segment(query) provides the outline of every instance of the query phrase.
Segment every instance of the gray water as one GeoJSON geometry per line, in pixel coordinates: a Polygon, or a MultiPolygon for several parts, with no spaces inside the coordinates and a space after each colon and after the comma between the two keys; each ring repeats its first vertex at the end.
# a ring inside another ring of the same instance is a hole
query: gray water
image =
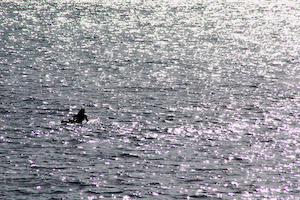
{"type": "Polygon", "coordinates": [[[300,4],[296,1],[180,1],[123,0],[99,1],[80,0],[76,1],[13,1],[5,0],[0,3],[0,142],[0,199],[11,199],[195,199],[300,199],[300,128],[299,123],[300,85],[300,4]],[[85,107],[90,123],[62,125],[59,121],[69,118],[81,108],[85,107]]]}

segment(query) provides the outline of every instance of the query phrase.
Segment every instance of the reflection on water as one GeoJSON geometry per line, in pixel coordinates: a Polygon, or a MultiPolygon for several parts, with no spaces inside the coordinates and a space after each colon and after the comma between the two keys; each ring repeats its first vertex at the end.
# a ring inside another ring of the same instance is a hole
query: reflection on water
{"type": "Polygon", "coordinates": [[[299,13],[299,2],[223,2],[205,1],[201,3],[193,1],[101,1],[64,1],[24,2],[6,1],[0,3],[1,14],[0,29],[1,33],[0,74],[1,99],[0,108],[0,126],[2,186],[0,192],[5,198],[36,199],[97,199],[101,198],[136,199],[180,199],[215,198],[226,199],[297,198],[299,191],[299,119],[298,115],[299,95],[299,52],[300,48],[299,13]],[[91,122],[82,124],[60,125],[60,121],[78,112],[84,106],[91,122]]]}

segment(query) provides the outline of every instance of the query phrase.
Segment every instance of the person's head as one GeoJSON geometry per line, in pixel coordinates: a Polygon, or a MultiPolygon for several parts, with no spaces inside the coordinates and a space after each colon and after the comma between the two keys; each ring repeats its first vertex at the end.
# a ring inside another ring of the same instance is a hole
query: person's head
{"type": "Polygon", "coordinates": [[[83,108],[81,108],[78,113],[78,115],[84,115],[85,111],[85,109],[83,108]]]}

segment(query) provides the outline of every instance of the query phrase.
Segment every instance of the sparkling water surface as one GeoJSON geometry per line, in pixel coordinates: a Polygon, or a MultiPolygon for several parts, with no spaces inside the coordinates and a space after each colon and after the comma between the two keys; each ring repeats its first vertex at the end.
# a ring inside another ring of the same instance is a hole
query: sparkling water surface
{"type": "Polygon", "coordinates": [[[154,1],[150,0],[70,1],[13,1],[5,0],[0,3],[0,159],[0,199],[226,199],[298,199],[300,195],[300,128],[299,123],[300,85],[300,4],[296,1],[205,1],[172,0],[154,1]],[[63,125],[59,122],[77,112],[83,106],[91,122],[75,125],[63,125]]]}

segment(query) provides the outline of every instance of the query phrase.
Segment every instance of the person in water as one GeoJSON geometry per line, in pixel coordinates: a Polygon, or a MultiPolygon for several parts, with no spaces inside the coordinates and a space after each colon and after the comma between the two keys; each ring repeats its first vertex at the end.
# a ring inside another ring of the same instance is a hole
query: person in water
{"type": "Polygon", "coordinates": [[[66,120],[62,120],[61,123],[81,123],[85,120],[88,121],[87,115],[85,115],[85,109],[83,108],[81,108],[78,113],[79,114],[73,115],[72,119],[66,120]]]}

